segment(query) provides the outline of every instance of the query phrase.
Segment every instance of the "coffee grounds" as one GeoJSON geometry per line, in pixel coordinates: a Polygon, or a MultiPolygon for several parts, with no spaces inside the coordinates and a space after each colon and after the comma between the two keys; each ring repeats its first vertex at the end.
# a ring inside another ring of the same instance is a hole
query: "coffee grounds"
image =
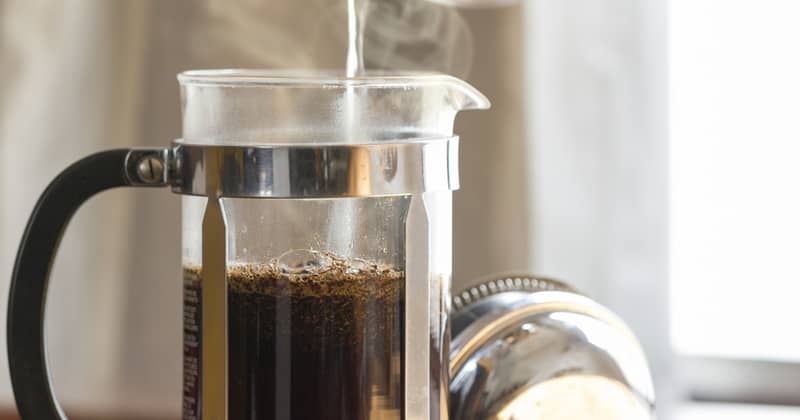
{"type": "MultiPolygon", "coordinates": [[[[316,272],[286,273],[270,265],[249,264],[232,266],[228,270],[229,300],[229,414],[231,419],[262,419],[285,418],[346,419],[400,418],[403,398],[402,370],[402,351],[404,339],[404,272],[392,266],[383,266],[357,261],[358,265],[334,257],[330,266],[316,272]]],[[[200,270],[195,267],[185,267],[184,274],[186,295],[185,326],[186,343],[199,342],[199,322],[200,270]]],[[[185,396],[184,413],[196,412],[199,388],[195,386],[198,377],[184,377],[185,396]]],[[[184,345],[185,357],[192,359],[192,349],[184,345]]],[[[199,371],[190,363],[187,372],[199,371]]]]}

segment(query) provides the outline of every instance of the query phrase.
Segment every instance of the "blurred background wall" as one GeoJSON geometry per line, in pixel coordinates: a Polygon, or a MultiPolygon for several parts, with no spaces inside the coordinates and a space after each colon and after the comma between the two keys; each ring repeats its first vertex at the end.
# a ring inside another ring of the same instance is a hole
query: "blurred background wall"
{"type": "Polygon", "coordinates": [[[536,271],[563,278],[617,312],[637,334],[650,361],[661,418],[669,418],[675,398],[683,393],[674,377],[675,365],[670,340],[668,231],[669,223],[667,37],[667,1],[616,0],[612,1],[571,0],[567,1],[533,1],[525,4],[525,96],[528,109],[526,115],[530,178],[531,262],[536,271]]]}

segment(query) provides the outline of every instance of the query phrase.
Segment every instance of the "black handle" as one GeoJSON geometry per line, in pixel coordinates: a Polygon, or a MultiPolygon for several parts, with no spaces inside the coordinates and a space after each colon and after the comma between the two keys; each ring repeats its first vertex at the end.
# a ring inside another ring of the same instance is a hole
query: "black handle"
{"type": "Polygon", "coordinates": [[[12,275],[8,307],[7,340],[10,374],[18,411],[23,419],[45,420],[66,418],[52,392],[46,360],[46,351],[44,345],[44,324],[45,304],[50,270],[63,232],[75,211],[88,199],[99,192],[116,187],[129,186],[166,186],[166,164],[167,150],[144,150],[116,149],[93,154],[73,164],[57,176],[49,185],[39,199],[32,213],[22,238],[12,275]]]}

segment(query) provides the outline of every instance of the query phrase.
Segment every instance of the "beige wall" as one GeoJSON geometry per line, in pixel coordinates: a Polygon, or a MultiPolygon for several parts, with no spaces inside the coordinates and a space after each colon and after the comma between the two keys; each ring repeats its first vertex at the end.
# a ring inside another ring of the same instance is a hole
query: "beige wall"
{"type": "Polygon", "coordinates": [[[454,204],[454,286],[458,288],[485,276],[501,272],[530,270],[531,242],[529,238],[529,192],[528,144],[525,134],[525,119],[522,19],[522,6],[498,9],[473,11],[463,13],[473,33],[475,50],[472,69],[467,79],[492,100],[492,108],[487,111],[461,114],[457,124],[457,132],[461,137],[461,190],[455,193],[454,204]]]}

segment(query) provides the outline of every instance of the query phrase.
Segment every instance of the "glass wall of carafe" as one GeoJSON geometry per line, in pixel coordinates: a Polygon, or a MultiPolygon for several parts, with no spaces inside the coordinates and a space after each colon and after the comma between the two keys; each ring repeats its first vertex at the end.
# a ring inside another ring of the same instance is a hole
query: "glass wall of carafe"
{"type": "Polygon", "coordinates": [[[448,337],[447,312],[452,260],[451,191],[457,187],[457,140],[451,132],[456,111],[487,106],[484,97],[456,78],[429,75],[369,77],[345,80],[327,76],[276,77],[265,73],[237,72],[233,74],[196,72],[181,75],[184,101],[184,139],[178,143],[178,149],[237,147],[218,165],[239,168],[234,176],[220,175],[219,197],[203,193],[209,186],[207,165],[182,165],[183,177],[193,184],[179,187],[186,195],[183,199],[184,333],[184,418],[195,418],[225,403],[230,418],[264,418],[433,419],[446,418],[448,337]],[[216,364],[201,357],[206,346],[220,347],[202,340],[212,320],[204,319],[203,266],[213,240],[206,234],[211,222],[224,226],[224,263],[227,285],[227,355],[216,364]],[[208,400],[209,367],[227,377],[224,403],[208,400]],[[219,220],[214,221],[212,204],[219,202],[219,220]],[[226,359],[226,370],[218,367],[226,359]]]}
{"type": "MultiPolygon", "coordinates": [[[[447,389],[448,334],[446,313],[450,276],[450,192],[429,193],[413,196],[323,199],[222,199],[227,227],[229,412],[232,419],[266,418],[273,412],[280,418],[440,418],[428,413],[445,409],[442,397],[447,389]],[[407,394],[407,384],[422,392],[407,394]],[[415,255],[413,247],[430,255],[415,255]]],[[[183,238],[185,297],[185,409],[189,414],[198,410],[200,375],[200,272],[202,257],[202,220],[207,200],[203,197],[183,197],[183,238]]]]}

